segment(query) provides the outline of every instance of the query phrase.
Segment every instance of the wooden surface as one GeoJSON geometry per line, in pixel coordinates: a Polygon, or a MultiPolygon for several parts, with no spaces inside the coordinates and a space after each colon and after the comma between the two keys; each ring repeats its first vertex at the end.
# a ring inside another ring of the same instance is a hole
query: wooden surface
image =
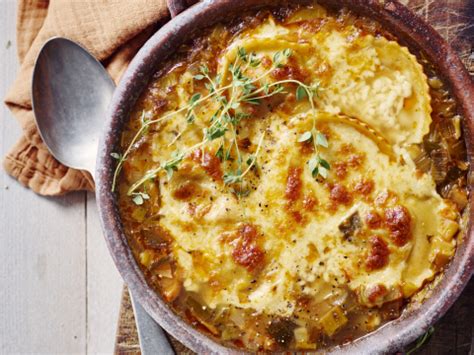
{"type": "MultiPolygon", "coordinates": [[[[408,6],[433,25],[446,40],[456,49],[469,71],[474,75],[474,55],[473,51],[474,37],[474,0],[406,0],[401,2],[408,6]]],[[[440,355],[445,354],[456,355],[467,354],[474,355],[474,279],[469,284],[454,306],[448,312],[435,326],[435,331],[427,343],[414,354],[433,355],[440,355]]],[[[128,297],[123,297],[117,334],[116,354],[140,354],[139,345],[130,301],[128,297]]],[[[170,336],[172,344],[178,354],[191,354],[192,352],[170,336]]],[[[413,349],[417,344],[410,344],[405,350],[413,349]]]]}
{"type": "MultiPolygon", "coordinates": [[[[101,233],[95,201],[93,194],[77,193],[58,198],[45,198],[37,195],[12,180],[0,167],[0,354],[31,353],[62,354],[113,353],[121,293],[123,283],[112,262],[101,233]]],[[[0,0],[0,98],[4,98],[7,90],[15,78],[18,67],[15,42],[16,0],[0,0]]],[[[0,154],[2,158],[18,138],[20,133],[19,125],[3,104],[1,105],[0,118],[0,154]]]]}
{"type": "Polygon", "coordinates": [[[119,321],[117,327],[117,331],[115,349],[115,353],[121,355],[130,354],[140,354],[140,348],[133,310],[129,293],[127,288],[125,285],[122,292],[122,299],[119,316],[119,321]]]}
{"type": "MultiPolygon", "coordinates": [[[[122,282],[107,251],[100,229],[93,194],[77,193],[54,199],[37,196],[11,179],[0,169],[0,325],[0,354],[29,353],[113,353],[122,288],[122,282]]],[[[410,4],[423,16],[435,24],[442,35],[449,39],[461,53],[466,64],[473,70],[474,56],[472,52],[474,5],[474,0],[409,0],[410,4]],[[460,9],[461,4],[471,9],[460,9]]],[[[472,347],[474,314],[473,309],[474,286],[472,282],[457,303],[436,327],[436,333],[422,352],[428,354],[467,354],[472,347]]],[[[12,0],[0,0],[0,97],[4,97],[16,74],[18,67],[15,42],[15,22],[16,2],[12,0]]],[[[117,350],[132,353],[138,353],[138,342],[133,321],[133,315],[125,302],[120,322],[117,350]]],[[[0,156],[4,155],[17,139],[20,133],[19,126],[3,104],[0,113],[0,156]]],[[[178,353],[186,352],[184,348],[174,341],[178,353]]]]}

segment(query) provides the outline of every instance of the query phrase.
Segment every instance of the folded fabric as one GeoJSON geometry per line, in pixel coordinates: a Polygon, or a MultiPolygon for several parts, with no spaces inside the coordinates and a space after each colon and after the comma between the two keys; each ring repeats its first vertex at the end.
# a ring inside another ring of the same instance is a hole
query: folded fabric
{"type": "Polygon", "coordinates": [[[57,0],[20,0],[18,6],[17,33],[17,45],[20,69],[19,73],[5,100],[10,110],[18,120],[23,130],[23,135],[4,159],[4,168],[14,178],[37,193],[44,195],[57,195],[76,190],[94,190],[94,183],[89,173],[65,167],[53,158],[42,141],[36,127],[31,105],[30,91],[33,66],[39,51],[45,41],[54,36],[66,37],[80,43],[102,62],[113,79],[118,82],[128,64],[142,45],[170,16],[165,0],[83,0],[79,1],[57,0]]]}

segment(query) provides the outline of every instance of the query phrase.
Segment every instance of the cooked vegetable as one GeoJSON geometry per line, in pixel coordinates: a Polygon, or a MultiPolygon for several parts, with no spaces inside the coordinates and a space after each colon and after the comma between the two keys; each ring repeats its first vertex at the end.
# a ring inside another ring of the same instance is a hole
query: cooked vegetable
{"type": "Polygon", "coordinates": [[[456,183],[450,183],[443,189],[447,199],[449,199],[455,203],[459,211],[462,211],[466,206],[468,202],[467,192],[465,188],[464,189],[459,187],[456,183]]]}
{"type": "Polygon", "coordinates": [[[450,119],[442,119],[439,124],[438,126],[438,130],[439,130],[442,137],[448,140],[451,139],[455,139],[456,134],[456,130],[452,120],[450,119]]]}
{"type": "Polygon", "coordinates": [[[149,250],[144,250],[146,251],[141,252],[139,257],[140,259],[141,264],[146,267],[149,267],[151,264],[153,260],[153,252],[149,250]]]}
{"type": "Polygon", "coordinates": [[[196,299],[200,295],[195,295],[189,294],[186,300],[186,303],[196,317],[203,320],[210,320],[212,317],[212,310],[205,306],[201,302],[196,299]]]}
{"type": "Polygon", "coordinates": [[[340,224],[338,228],[342,232],[344,239],[349,239],[349,238],[354,236],[354,234],[357,230],[361,228],[361,220],[358,211],[356,211],[340,224]]]}
{"type": "Polygon", "coordinates": [[[182,284],[178,278],[174,277],[170,278],[166,277],[164,277],[160,279],[159,284],[161,288],[161,292],[164,298],[167,302],[171,302],[175,300],[178,296],[182,288],[182,284]]]}
{"type": "Polygon", "coordinates": [[[431,160],[428,154],[424,151],[422,151],[414,158],[414,162],[417,168],[421,171],[426,173],[430,170],[432,161],[431,160]]]}
{"type": "Polygon", "coordinates": [[[269,335],[280,345],[287,345],[293,340],[294,336],[294,330],[296,326],[293,322],[288,319],[278,318],[271,321],[269,326],[267,330],[269,335]]]}
{"type": "Polygon", "coordinates": [[[171,264],[168,260],[161,260],[155,261],[156,266],[155,264],[152,268],[152,272],[156,273],[160,278],[172,278],[173,276],[173,272],[171,264]]]}
{"type": "Polygon", "coordinates": [[[299,327],[294,330],[294,336],[297,347],[301,349],[311,350],[315,350],[317,346],[316,345],[315,343],[310,343],[309,340],[309,336],[308,331],[306,327],[299,327]]]}
{"type": "Polygon", "coordinates": [[[442,81],[437,77],[433,77],[428,80],[429,85],[434,89],[441,89],[443,85],[442,81]]]}
{"type": "Polygon", "coordinates": [[[345,325],[349,321],[340,306],[334,307],[321,318],[320,323],[323,328],[325,332],[328,336],[332,336],[334,334],[345,325]]]}
{"type": "Polygon", "coordinates": [[[448,153],[445,149],[441,148],[431,151],[431,158],[433,162],[432,164],[432,168],[431,172],[434,179],[437,183],[443,182],[446,177],[448,170],[448,164],[449,160],[448,153]]]}
{"type": "Polygon", "coordinates": [[[431,241],[432,246],[432,251],[430,254],[430,260],[435,266],[437,270],[441,269],[448,263],[450,259],[453,255],[454,251],[452,243],[444,241],[440,238],[433,238],[431,241]]]}

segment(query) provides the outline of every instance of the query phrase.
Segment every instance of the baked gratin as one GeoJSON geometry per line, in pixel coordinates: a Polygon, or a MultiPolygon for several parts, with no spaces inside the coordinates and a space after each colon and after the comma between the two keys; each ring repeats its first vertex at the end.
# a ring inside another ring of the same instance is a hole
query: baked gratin
{"type": "Polygon", "coordinates": [[[160,66],[139,100],[122,135],[122,149],[112,155],[118,160],[113,187],[117,191],[122,220],[130,246],[149,283],[178,313],[197,328],[229,346],[251,350],[322,349],[353,340],[398,317],[405,306],[441,272],[455,253],[462,212],[467,203],[466,174],[468,168],[459,114],[447,88],[421,54],[411,52],[372,20],[355,16],[346,10],[329,10],[317,5],[247,13],[232,21],[214,26],[178,49],[175,55],[160,66]]]}

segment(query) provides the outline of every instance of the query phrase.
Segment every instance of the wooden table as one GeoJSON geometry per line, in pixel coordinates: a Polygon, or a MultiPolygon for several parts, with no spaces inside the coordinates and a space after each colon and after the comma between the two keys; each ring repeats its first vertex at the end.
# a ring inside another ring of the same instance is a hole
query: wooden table
{"type": "MultiPolygon", "coordinates": [[[[121,297],[122,281],[111,260],[102,237],[93,193],[75,193],[59,198],[46,198],[38,196],[26,189],[10,178],[0,169],[0,312],[0,354],[23,353],[113,353],[121,297]]],[[[453,43],[470,69],[474,69],[473,36],[474,0],[404,0],[407,4],[428,20],[435,24],[442,35],[453,43]],[[463,11],[459,13],[460,6],[471,6],[463,11]]],[[[474,282],[472,281],[459,300],[436,326],[435,334],[421,352],[425,354],[474,354],[473,340],[474,304],[474,282]]],[[[16,2],[12,0],[0,0],[2,11],[0,22],[0,98],[4,97],[18,70],[15,41],[15,22],[16,2]]],[[[137,352],[138,346],[132,314],[125,301],[120,319],[121,325],[118,339],[118,350],[125,352],[137,352]]],[[[19,136],[20,128],[6,108],[2,105],[0,115],[0,156],[4,156],[19,136]]],[[[180,352],[185,349],[175,342],[180,352]]]]}
{"type": "MultiPolygon", "coordinates": [[[[0,354],[41,352],[46,353],[113,353],[115,336],[123,282],[116,269],[108,252],[101,232],[93,194],[82,192],[58,198],[44,198],[23,187],[11,178],[0,167],[0,354]]],[[[1,11],[0,20],[0,98],[4,98],[7,90],[15,78],[18,67],[15,42],[16,0],[0,0],[1,11]]],[[[0,157],[4,156],[18,138],[20,133],[19,125],[4,105],[0,105],[0,157]]]]}

